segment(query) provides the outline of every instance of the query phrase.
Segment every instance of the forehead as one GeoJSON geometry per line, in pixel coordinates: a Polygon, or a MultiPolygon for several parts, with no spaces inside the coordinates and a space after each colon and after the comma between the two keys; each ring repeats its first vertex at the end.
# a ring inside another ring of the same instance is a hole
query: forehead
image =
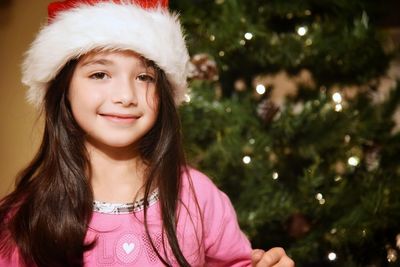
{"type": "Polygon", "coordinates": [[[92,51],[84,55],[79,58],[79,64],[80,66],[84,65],[88,65],[92,63],[98,63],[106,65],[107,63],[111,63],[115,60],[119,58],[128,58],[133,60],[137,62],[137,64],[148,67],[151,67],[152,65],[149,60],[145,59],[144,57],[137,53],[133,51],[127,50],[119,50],[111,51],[105,50],[101,50],[99,51],[92,51]]]}

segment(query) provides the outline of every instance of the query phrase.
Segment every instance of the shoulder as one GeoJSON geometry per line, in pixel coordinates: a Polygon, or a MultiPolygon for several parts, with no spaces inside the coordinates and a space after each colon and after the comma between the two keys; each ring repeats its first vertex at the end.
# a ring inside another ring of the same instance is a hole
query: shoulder
{"type": "Polygon", "coordinates": [[[182,198],[185,203],[190,203],[193,198],[202,212],[203,218],[207,223],[207,220],[223,219],[227,217],[230,219],[236,219],[236,215],[229,197],[224,192],[219,189],[209,177],[200,171],[193,168],[188,168],[182,178],[182,198]]]}
{"type": "MultiPolygon", "coordinates": [[[[215,184],[207,175],[196,169],[189,167],[187,169],[183,174],[182,179],[182,191],[185,192],[194,192],[194,193],[199,204],[206,204],[211,202],[215,202],[226,201],[227,197],[225,193],[220,190],[215,184]]],[[[217,203],[213,203],[214,205],[217,203]]]]}
{"type": "Polygon", "coordinates": [[[185,172],[183,174],[182,179],[182,183],[183,187],[192,186],[196,189],[196,191],[210,190],[215,191],[220,191],[214,183],[207,175],[200,171],[196,169],[191,167],[187,167],[185,172]]]}

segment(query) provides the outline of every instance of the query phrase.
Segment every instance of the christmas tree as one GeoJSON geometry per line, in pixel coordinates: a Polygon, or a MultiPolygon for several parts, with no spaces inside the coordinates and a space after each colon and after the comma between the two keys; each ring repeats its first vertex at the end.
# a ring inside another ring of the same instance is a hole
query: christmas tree
{"type": "Polygon", "coordinates": [[[230,197],[237,211],[240,223],[254,247],[267,249],[274,246],[283,246],[298,266],[399,266],[400,240],[400,166],[397,161],[400,157],[400,104],[399,63],[395,60],[398,47],[383,34],[379,24],[385,16],[378,2],[357,0],[297,1],[182,0],[172,2],[172,8],[180,12],[192,57],[190,90],[186,103],[181,110],[184,140],[190,163],[208,174],[230,197]]]}

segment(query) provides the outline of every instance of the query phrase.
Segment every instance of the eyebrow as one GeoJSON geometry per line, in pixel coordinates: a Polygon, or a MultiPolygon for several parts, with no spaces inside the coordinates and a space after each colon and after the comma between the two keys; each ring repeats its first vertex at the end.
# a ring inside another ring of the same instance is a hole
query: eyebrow
{"type": "MultiPolygon", "coordinates": [[[[102,58],[98,59],[92,59],[87,61],[83,63],[82,63],[81,67],[85,67],[98,64],[101,65],[107,66],[114,65],[114,62],[111,60],[106,59],[102,58]]],[[[149,66],[145,66],[147,65],[143,63],[145,62],[140,62],[139,65],[141,67],[147,67],[145,68],[151,67],[149,68],[154,69],[154,67],[149,66]]]]}
{"type": "Polygon", "coordinates": [[[88,61],[83,63],[81,67],[83,67],[97,64],[102,65],[112,65],[114,64],[113,61],[105,59],[91,59],[93,60],[88,60],[88,61]]]}

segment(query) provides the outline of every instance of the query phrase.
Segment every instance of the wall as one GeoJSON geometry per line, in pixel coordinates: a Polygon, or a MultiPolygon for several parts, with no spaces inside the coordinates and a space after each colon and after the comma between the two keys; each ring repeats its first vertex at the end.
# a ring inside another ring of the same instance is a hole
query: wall
{"type": "Polygon", "coordinates": [[[0,198],[13,188],[15,177],[19,170],[28,163],[36,151],[40,140],[41,122],[37,120],[38,115],[34,108],[25,102],[25,96],[26,88],[20,83],[21,75],[20,67],[23,58],[23,54],[28,48],[30,43],[33,39],[42,24],[46,22],[47,5],[51,0],[0,0],[0,152],[0,198]]]}

